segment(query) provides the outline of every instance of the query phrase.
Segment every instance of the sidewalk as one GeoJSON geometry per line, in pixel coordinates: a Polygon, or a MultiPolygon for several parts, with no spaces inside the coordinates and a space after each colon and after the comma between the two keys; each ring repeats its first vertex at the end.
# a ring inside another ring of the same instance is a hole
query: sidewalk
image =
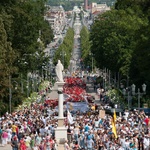
{"type": "MultiPolygon", "coordinates": [[[[10,144],[7,144],[7,145],[3,147],[0,145],[0,150],[12,150],[12,148],[10,144]]],[[[64,150],[64,145],[60,145],[62,144],[58,145],[58,150],[64,150]]]]}
{"type": "Polygon", "coordinates": [[[0,150],[12,150],[11,146],[12,145],[8,144],[7,145],[3,147],[0,145],[0,150]]]}

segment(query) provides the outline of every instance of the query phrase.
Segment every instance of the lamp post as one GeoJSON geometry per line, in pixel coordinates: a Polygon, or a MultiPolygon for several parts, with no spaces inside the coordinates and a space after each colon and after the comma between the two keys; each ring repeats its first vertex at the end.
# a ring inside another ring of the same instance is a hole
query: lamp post
{"type": "Polygon", "coordinates": [[[140,100],[142,96],[146,94],[146,84],[143,84],[142,87],[143,92],[140,92],[140,88],[138,88],[137,94],[135,91],[136,85],[132,84],[131,89],[132,87],[132,93],[133,95],[137,95],[138,97],[138,109],[140,109],[140,100]]]}
{"type": "Polygon", "coordinates": [[[92,74],[93,72],[93,60],[94,62],[93,57],[93,53],[90,52],[89,54],[92,58],[92,74]]]}
{"type": "Polygon", "coordinates": [[[12,96],[11,83],[11,74],[9,77],[9,107],[10,111],[9,109],[10,113],[11,115],[11,106],[12,96]]]}
{"type": "Polygon", "coordinates": [[[128,84],[129,80],[128,81],[128,76],[127,79],[123,79],[119,80],[121,79],[118,80],[120,85],[121,91],[122,89],[122,95],[123,93],[124,97],[127,97],[128,107],[128,111],[130,108],[130,100],[132,99],[132,95],[131,88],[128,84]],[[126,87],[127,88],[124,88],[124,84],[126,87]]]}
{"type": "Polygon", "coordinates": [[[103,82],[103,87],[105,91],[106,89],[106,83],[107,79],[106,74],[106,68],[105,68],[102,74],[103,82]]]}
{"type": "Polygon", "coordinates": [[[27,91],[26,90],[27,94],[27,97],[29,97],[30,88],[29,90],[30,86],[29,88],[29,80],[25,82],[28,84],[26,85],[27,91]]]}
{"type": "Polygon", "coordinates": [[[108,84],[112,87],[116,87],[116,80],[112,78],[108,79],[110,80],[110,84],[108,84]]]}
{"type": "MultiPolygon", "coordinates": [[[[14,79],[13,82],[10,74],[9,77],[9,111],[11,115],[12,109],[12,82],[16,83],[18,88],[18,81],[17,83],[14,79]]],[[[15,88],[16,90],[16,87],[15,88]]]]}
{"type": "Polygon", "coordinates": [[[122,94],[127,97],[128,105],[128,111],[130,108],[130,100],[131,96],[130,93],[130,89],[128,88],[125,89],[125,87],[122,91],[122,94]]]}

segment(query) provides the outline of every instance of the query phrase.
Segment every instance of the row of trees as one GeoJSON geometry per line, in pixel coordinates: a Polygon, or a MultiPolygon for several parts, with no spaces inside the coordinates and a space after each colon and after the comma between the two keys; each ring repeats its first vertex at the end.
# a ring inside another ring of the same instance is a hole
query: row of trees
{"type": "Polygon", "coordinates": [[[73,28],[69,28],[67,31],[67,32],[64,38],[63,42],[59,47],[56,52],[53,59],[53,62],[56,66],[58,59],[61,60],[62,64],[63,62],[64,68],[68,68],[72,54],[72,51],[74,43],[74,32],[73,28]]]}
{"type": "Polygon", "coordinates": [[[135,1],[131,0],[118,0],[115,5],[115,8],[98,16],[94,22],[91,28],[90,38],[91,44],[91,50],[95,55],[96,65],[100,68],[106,67],[113,72],[118,72],[124,77],[129,77],[130,81],[140,87],[142,83],[148,84],[147,85],[148,90],[150,86],[150,72],[149,68],[150,64],[150,49],[149,45],[150,41],[150,10],[150,4],[149,0],[142,0],[144,1],[139,0],[135,1]]]}
{"type": "MultiPolygon", "coordinates": [[[[22,80],[27,78],[27,72],[34,72],[38,70],[41,71],[43,63],[46,64],[48,60],[44,55],[43,50],[48,43],[53,39],[53,33],[50,27],[48,22],[44,21],[43,17],[45,13],[45,0],[1,0],[0,3],[0,71],[0,107],[1,111],[6,111],[7,109],[9,97],[9,88],[12,87],[13,80],[17,81],[20,88],[20,83],[22,78],[22,80]],[[37,42],[37,40],[40,36],[41,41],[37,42]],[[11,82],[11,86],[9,78],[10,76],[12,77],[11,82]]],[[[24,96],[20,94],[21,92],[16,93],[15,100],[12,96],[12,106],[15,106],[17,104],[16,99],[21,103],[21,97],[24,96]]]]}
{"type": "Polygon", "coordinates": [[[86,66],[90,66],[90,68],[92,64],[91,63],[92,60],[90,59],[92,59],[90,55],[91,54],[91,50],[90,47],[91,47],[89,39],[90,34],[86,26],[83,26],[80,33],[81,48],[81,57],[84,63],[83,66],[84,64],[84,68],[86,66]]]}

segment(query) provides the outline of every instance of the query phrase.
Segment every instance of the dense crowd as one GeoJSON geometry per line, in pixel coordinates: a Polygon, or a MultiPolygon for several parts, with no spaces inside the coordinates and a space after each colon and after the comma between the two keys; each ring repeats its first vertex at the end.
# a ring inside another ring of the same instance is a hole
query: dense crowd
{"type": "MultiPolygon", "coordinates": [[[[64,144],[64,150],[140,150],[150,150],[150,117],[145,115],[144,111],[137,111],[139,110],[130,111],[126,110],[123,114],[116,114],[118,115],[115,120],[116,135],[112,131],[112,119],[114,119],[113,114],[107,114],[102,117],[99,114],[99,109],[97,106],[96,109],[91,110],[87,112],[83,112],[77,111],[73,116],[73,123],[71,124],[67,121],[65,125],[67,129],[67,139],[64,144]]],[[[55,128],[57,128],[57,119],[58,118],[54,117],[58,115],[56,111],[51,114],[48,113],[51,108],[50,105],[33,103],[30,108],[25,108],[21,110],[14,112],[11,114],[7,113],[0,118],[0,138],[2,146],[4,146],[7,144],[11,144],[13,150],[57,150],[58,148],[57,146],[58,144],[55,138],[55,128]]],[[[64,112],[64,116],[68,117],[67,116],[67,112],[64,112]]]]}
{"type": "Polygon", "coordinates": [[[150,148],[150,138],[149,140],[150,134],[150,118],[148,118],[143,111],[140,112],[136,110],[129,112],[126,110],[122,116],[117,116],[115,125],[117,133],[117,138],[112,131],[112,120],[113,116],[107,114],[104,118],[100,118],[98,112],[88,113],[81,115],[77,115],[75,118],[75,124],[71,125],[72,126],[68,125],[68,145],[73,140],[76,144],[79,149],[96,150],[149,150],[150,148]]]}
{"type": "MultiPolygon", "coordinates": [[[[112,116],[106,114],[104,118],[100,118],[97,110],[89,112],[83,113],[78,112],[73,116],[74,120],[73,124],[66,123],[67,133],[68,138],[64,145],[64,150],[74,150],[78,149],[87,150],[138,150],[138,149],[149,150],[150,142],[149,138],[150,136],[150,118],[147,117],[143,111],[139,112],[135,110],[131,112],[125,111],[123,116],[117,116],[116,121],[117,139],[114,135],[112,131],[112,123],[111,125],[112,116]]],[[[30,109],[25,108],[24,110],[21,110],[12,114],[7,114],[1,117],[0,126],[0,131],[2,143],[3,147],[8,143],[12,145],[13,150],[57,150],[57,143],[55,137],[55,129],[57,126],[57,119],[55,119],[56,113],[50,116],[46,112],[47,106],[37,105],[38,104],[33,104],[30,109]]]]}

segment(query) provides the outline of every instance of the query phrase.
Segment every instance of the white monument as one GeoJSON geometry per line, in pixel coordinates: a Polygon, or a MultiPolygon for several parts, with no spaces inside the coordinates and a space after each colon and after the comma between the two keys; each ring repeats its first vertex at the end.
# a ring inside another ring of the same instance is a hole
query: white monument
{"type": "Polygon", "coordinates": [[[62,73],[64,69],[63,65],[62,65],[60,60],[58,60],[58,62],[55,68],[55,70],[57,77],[57,82],[64,82],[63,77],[63,73],[62,73]]]}
{"type": "Polygon", "coordinates": [[[63,86],[65,83],[63,79],[63,74],[62,72],[64,68],[63,65],[62,65],[60,60],[58,60],[58,63],[55,68],[57,78],[57,82],[56,82],[54,87],[56,88],[53,90],[57,90],[58,92],[58,114],[59,112],[58,117],[58,126],[55,130],[55,136],[58,143],[63,142],[64,140],[64,143],[66,139],[67,141],[67,129],[64,125],[64,118],[65,120],[63,113],[63,103],[64,99],[63,92],[63,86]]]}

